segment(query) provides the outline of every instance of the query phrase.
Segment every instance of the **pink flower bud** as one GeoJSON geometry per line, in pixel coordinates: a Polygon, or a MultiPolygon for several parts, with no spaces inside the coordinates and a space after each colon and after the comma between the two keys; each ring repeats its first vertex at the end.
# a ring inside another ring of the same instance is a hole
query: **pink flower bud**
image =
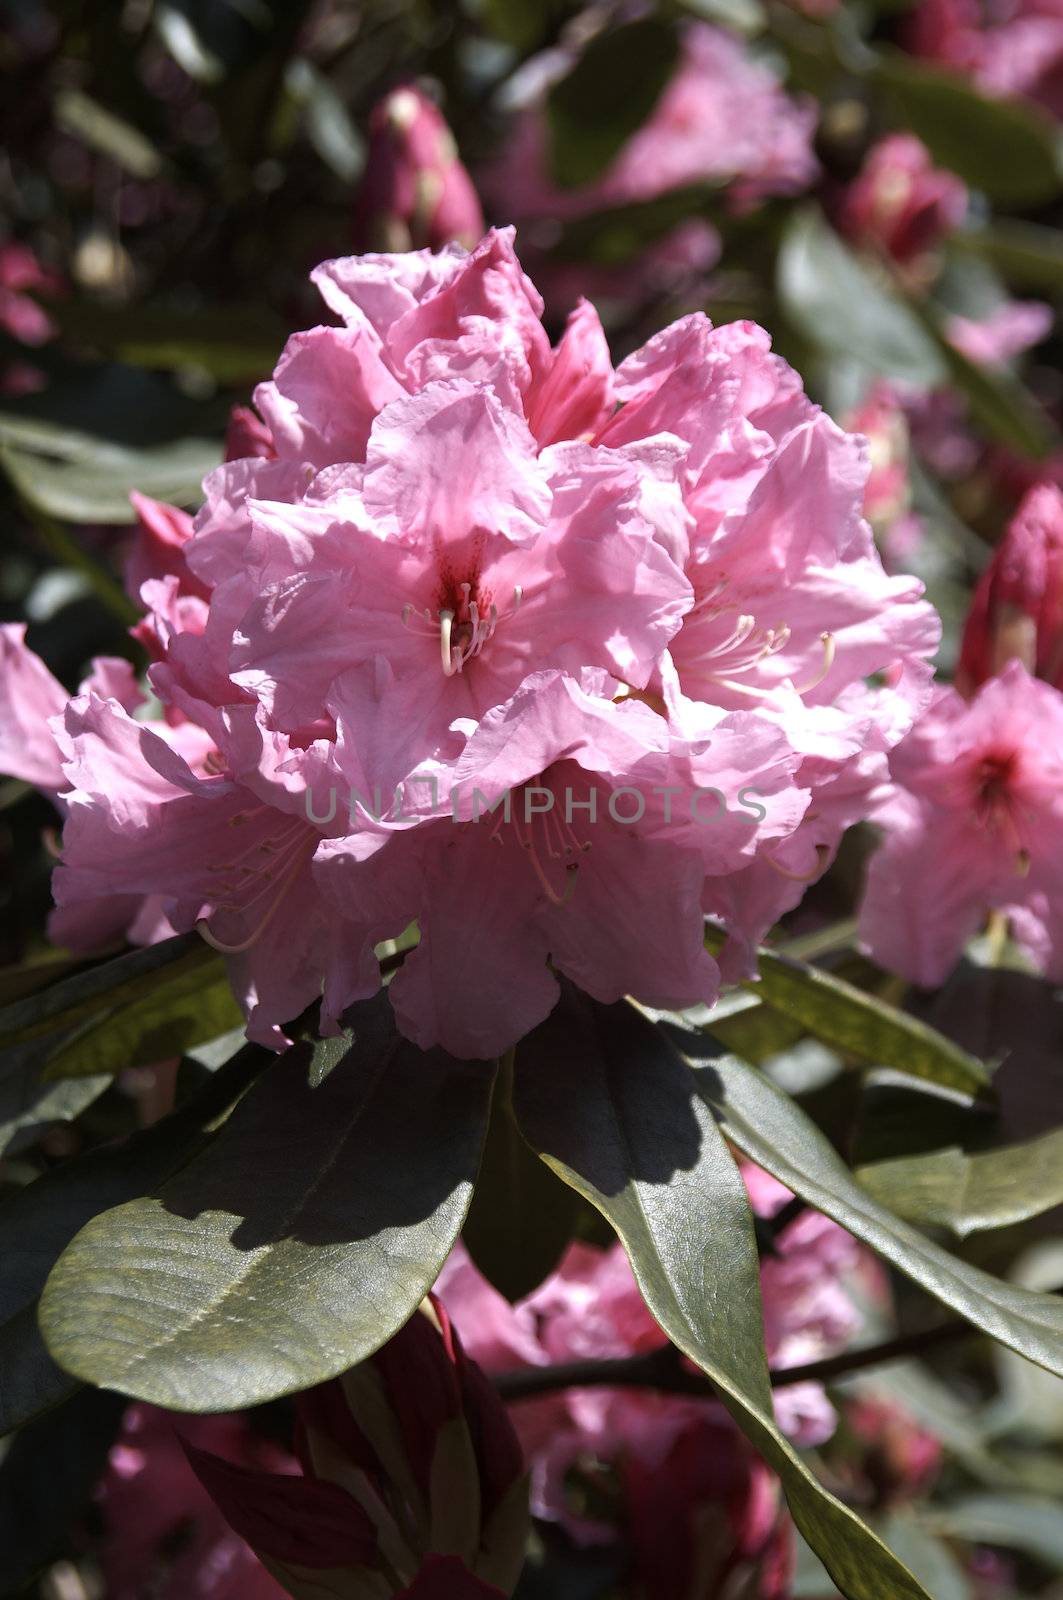
{"type": "Polygon", "coordinates": [[[418,89],[406,85],[391,92],[374,108],[369,120],[369,151],[354,221],[361,246],[382,250],[437,249],[454,240],[471,248],[484,232],[483,214],[474,186],[461,161],[450,129],[437,107],[418,89]]]}
{"type": "Polygon", "coordinates": [[[1030,490],[1023,499],[991,561],[978,583],[964,630],[956,682],[962,693],[970,696],[983,682],[999,673],[1010,660],[1018,659],[1030,673],[1063,689],[1063,494],[1055,485],[1040,484],[1030,490]]]}
{"type": "Polygon", "coordinates": [[[903,268],[923,264],[932,251],[963,221],[967,205],[967,189],[960,178],[934,166],[927,148],[912,134],[894,134],[882,139],[869,153],[843,204],[842,222],[846,232],[859,244],[880,249],[903,268]]]}
{"type": "Polygon", "coordinates": [[[853,1400],[846,1408],[846,1423],[862,1450],[861,1471],[870,1483],[879,1505],[919,1496],[929,1489],[940,1468],[943,1453],[940,1441],[920,1425],[895,1401],[870,1397],[853,1400]]]}
{"type": "Polygon", "coordinates": [[[528,1512],[522,1457],[503,1405],[478,1368],[466,1358],[443,1308],[428,1302],[392,1340],[362,1365],[300,1396],[297,1449],[305,1476],[298,1478],[251,1472],[199,1451],[189,1452],[193,1467],[227,1520],[296,1599],[320,1595],[320,1572],[329,1570],[330,1594],[361,1596],[368,1575],[391,1586],[385,1592],[411,1600],[496,1600],[512,1592],[523,1562],[528,1512]]]}

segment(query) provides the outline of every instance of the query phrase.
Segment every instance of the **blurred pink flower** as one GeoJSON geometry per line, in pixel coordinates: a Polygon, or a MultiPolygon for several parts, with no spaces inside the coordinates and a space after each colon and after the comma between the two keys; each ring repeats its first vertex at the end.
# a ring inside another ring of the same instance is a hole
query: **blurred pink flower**
{"type": "Polygon", "coordinates": [[[868,444],[870,468],[864,496],[864,513],[875,534],[887,572],[903,571],[923,540],[922,520],[911,510],[910,455],[910,435],[907,417],[899,396],[888,382],[879,379],[869,391],[862,403],[844,418],[847,431],[865,436],[868,444]]]}
{"type": "Polygon", "coordinates": [[[963,694],[970,694],[1013,659],[1020,661],[1027,671],[1063,690],[1063,493],[1055,485],[1043,484],[1028,490],[977,585],[964,629],[956,684],[963,694]]]}
{"type": "Polygon", "coordinates": [[[1063,974],[1063,695],[1052,686],[1030,677],[1020,661],[1012,659],[998,676],[985,681],[968,704],[953,688],[940,689],[928,710],[890,758],[896,790],[878,812],[885,839],[871,861],[860,917],[861,941],[880,964],[923,986],[942,984],[967,943],[994,910],[1009,920],[1013,938],[1039,969],[1056,982],[1063,974]]]}
{"type": "Polygon", "coordinates": [[[62,281],[57,274],[42,267],[33,251],[24,244],[11,241],[0,245],[0,327],[21,343],[30,346],[39,346],[54,338],[56,331],[55,321],[33,295],[55,296],[62,291],[62,281]]]}
{"type": "Polygon", "coordinates": [[[364,249],[399,251],[428,247],[436,250],[453,241],[471,248],[484,232],[484,219],[475,188],[460,159],[452,133],[437,106],[420,89],[407,85],[392,90],[370,114],[368,154],[355,210],[356,243],[364,249]]]}
{"type": "Polygon", "coordinates": [[[1005,302],[986,317],[977,320],[956,315],[947,318],[946,331],[950,342],[973,363],[992,366],[1004,364],[1043,341],[1053,328],[1054,316],[1050,307],[1040,302],[1005,302]]]}
{"type": "Polygon", "coordinates": [[[906,42],[913,53],[969,74],[988,95],[1029,97],[1057,117],[1063,115],[1063,14],[1057,0],[1011,0],[1004,6],[984,6],[977,0],[921,0],[906,24],[906,42]]]}
{"type": "Polygon", "coordinates": [[[954,174],[934,165],[928,149],[913,134],[901,133],[886,136],[870,149],[860,172],[847,189],[841,212],[842,227],[860,245],[881,250],[901,268],[920,273],[937,246],[962,223],[967,209],[967,186],[954,174]]]}
{"type": "Polygon", "coordinates": [[[244,1541],[234,1534],[188,1464],[184,1444],[220,1453],[247,1468],[287,1472],[295,1467],[286,1453],[254,1434],[243,1417],[181,1417],[141,1403],[129,1407],[96,1496],[105,1529],[96,1546],[110,1600],[143,1600],[148,1593],[156,1600],[282,1600],[287,1593],[264,1568],[244,1541]]]}

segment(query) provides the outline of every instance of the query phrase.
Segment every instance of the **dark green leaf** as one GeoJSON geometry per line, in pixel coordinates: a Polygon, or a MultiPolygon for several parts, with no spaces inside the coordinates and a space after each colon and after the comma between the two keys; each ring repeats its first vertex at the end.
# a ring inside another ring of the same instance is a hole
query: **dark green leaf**
{"type": "Polygon", "coordinates": [[[207,1126],[216,1119],[271,1057],[260,1046],[248,1045],[218,1072],[193,1100],[152,1127],[118,1143],[93,1150],[58,1167],[0,1203],[0,1434],[63,1401],[78,1388],[77,1380],[58,1368],[46,1351],[38,1326],[37,1301],[52,1266],[80,1228],[94,1215],[151,1190],[195,1148],[207,1126]]]}
{"type": "Polygon", "coordinates": [[[991,263],[1013,285],[1021,289],[1042,291],[1057,297],[1063,296],[1063,231],[1023,220],[997,219],[988,225],[959,232],[950,241],[951,248],[991,263]]]}
{"type": "Polygon", "coordinates": [[[126,1004],[150,991],[159,972],[173,964],[184,964],[184,970],[197,970],[209,977],[209,968],[220,960],[195,934],[180,934],[143,949],[136,950],[77,973],[28,998],[13,1003],[0,1010],[0,1044],[5,1046],[71,1027],[114,1004],[126,1004]]]}
{"type": "Polygon", "coordinates": [[[1031,1495],[1002,1495],[976,1494],[967,1496],[933,1512],[931,1521],[939,1531],[949,1537],[1026,1552],[1052,1569],[1063,1572],[1063,1521],[1060,1517],[1058,1500],[1031,1495]]]}
{"type": "Polygon", "coordinates": [[[547,102],[551,170],[556,181],[564,188],[576,187],[601,177],[625,142],[646,122],[677,65],[679,46],[676,29],[660,19],[648,17],[605,29],[589,42],[570,72],[551,87],[547,102]]]}
{"type": "Polygon", "coordinates": [[[610,266],[625,264],[680,223],[694,216],[705,216],[718,210],[722,186],[703,183],[672,190],[652,199],[597,211],[565,223],[551,254],[560,259],[610,266]]]}
{"type": "Polygon", "coordinates": [[[1019,1145],[971,1153],[956,1146],[926,1154],[875,1163],[857,1170],[860,1183],[873,1197],[899,1215],[920,1225],[950,1229],[960,1239],[978,1231],[1003,1227],[1035,1217],[1063,1203],[1063,1129],[1054,1129],[1041,1137],[1019,1145]]]}
{"type": "Polygon", "coordinates": [[[996,1340],[1051,1371],[1063,1376],[1063,1299],[1015,1287],[949,1254],[877,1203],[859,1184],[825,1137],[787,1095],[739,1058],[719,1053],[708,1038],[667,1029],[692,1062],[700,1091],[727,1135],[738,1148],[812,1205],[839,1223],[930,1293],[996,1340]]]}
{"type": "Polygon", "coordinates": [[[55,119],[59,127],[139,179],[152,179],[159,175],[163,167],[162,156],[140,130],[101,105],[79,89],[63,88],[56,95],[54,105],[55,119]]]}
{"type": "Polygon", "coordinates": [[[567,1245],[578,1232],[586,1234],[586,1214],[596,1215],[577,1192],[561,1180],[533,1153],[515,1122],[511,1100],[511,1073],[504,1068],[496,1084],[487,1138],[473,1200],[461,1236],[480,1270],[498,1290],[513,1302],[534,1290],[557,1264],[567,1245]]]}
{"type": "Polygon", "coordinates": [[[872,275],[834,231],[816,208],[795,211],[788,224],[777,261],[777,287],[780,300],[794,330],[827,354],[855,358],[879,375],[901,379],[922,387],[934,387],[943,380],[946,370],[940,351],[909,306],[888,283],[872,275]]]}
{"type": "Polygon", "coordinates": [[[423,1053],[397,1035],[386,994],[354,1010],[351,1054],[314,1087],[307,1081],[313,1050],[305,1044],[283,1054],[246,1095],[210,1145],[152,1198],[140,1199],[98,1216],[75,1239],[51,1273],[41,1304],[41,1326],[53,1357],[80,1378],[176,1409],[210,1411],[248,1405],[322,1381],[369,1355],[403,1324],[432,1284],[464,1220],[480,1155],[493,1074],[487,1065],[456,1062],[441,1051],[423,1053]]]}
{"type": "Polygon", "coordinates": [[[84,1515],[102,1473],[126,1403],[119,1397],[85,1389],[51,1415],[43,1417],[19,1433],[0,1464],[0,1547],[4,1552],[0,1594],[19,1595],[43,1567],[65,1552],[71,1529],[84,1515]]]}
{"type": "Polygon", "coordinates": [[[223,966],[201,959],[194,950],[184,958],[161,970],[149,989],[128,1003],[111,1006],[95,1015],[57,1048],[50,1048],[42,1059],[45,1081],[115,1072],[178,1056],[239,1026],[243,1018],[223,966]]]}
{"type": "Polygon", "coordinates": [[[921,138],[936,159],[994,200],[1017,205],[1035,205],[1051,199],[1061,190],[1061,172],[1056,129],[1046,115],[1028,102],[985,97],[967,78],[914,61],[910,56],[892,52],[881,57],[871,74],[897,125],[921,138]]]}
{"type": "Polygon", "coordinates": [[[128,365],[174,369],[199,366],[221,383],[250,384],[272,371],[286,336],[283,323],[261,308],[246,306],[211,306],[188,312],[165,305],[102,306],[91,302],[67,301],[56,307],[54,314],[63,334],[128,365]]]}
{"type": "Polygon", "coordinates": [[[29,1141],[55,1123],[72,1121],[106,1090],[112,1081],[110,1074],[98,1074],[49,1084],[41,1081],[40,1048],[34,1041],[5,1050],[0,1055],[0,1153],[29,1141]]]}
{"type": "Polygon", "coordinates": [[[923,1589],[853,1512],[828,1493],[802,1462],[774,1420],[763,1338],[758,1262],[748,1198],[737,1168],[678,1051],[629,1005],[604,1007],[569,990],[550,1018],[519,1047],[514,1102],[521,1130],[546,1161],[603,1212],[621,1237],[648,1308],[676,1346],[706,1372],[743,1430],[783,1481],[796,1523],[849,1600],[928,1600],[923,1589]]]}
{"type": "Polygon", "coordinates": [[[212,441],[190,438],[139,452],[114,444],[96,444],[91,454],[75,460],[32,451],[12,443],[0,444],[0,462],[18,493],[31,505],[47,514],[69,522],[128,523],[135,519],[128,497],[133,488],[158,499],[189,507],[202,503],[201,479],[221,461],[220,448],[212,441]]]}
{"type": "Polygon", "coordinates": [[[983,1063],[926,1024],[832,974],[786,956],[762,949],[758,955],[759,981],[749,987],[767,1006],[801,1023],[810,1034],[837,1049],[871,1064],[888,1065],[909,1075],[974,1096],[983,1094],[990,1079],[983,1063]]]}

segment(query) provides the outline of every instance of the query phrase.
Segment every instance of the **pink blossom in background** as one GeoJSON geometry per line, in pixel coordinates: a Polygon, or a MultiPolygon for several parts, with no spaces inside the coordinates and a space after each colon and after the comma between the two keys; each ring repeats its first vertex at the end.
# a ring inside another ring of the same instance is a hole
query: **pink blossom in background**
{"type": "Polygon", "coordinates": [[[1005,6],[984,6],[977,0],[921,0],[907,20],[904,39],[913,53],[970,75],[985,93],[996,96],[1029,98],[1057,117],[1063,115],[1063,11],[1056,0],[1012,0],[1005,6]]]}
{"type": "Polygon", "coordinates": [[[840,220],[843,229],[858,245],[883,252],[917,284],[932,271],[933,252],[964,220],[968,202],[966,185],[955,174],[935,166],[928,150],[915,135],[904,133],[887,135],[871,148],[857,177],[850,183],[842,204],[840,220]]]}
{"type": "Polygon", "coordinates": [[[1028,672],[1063,690],[1063,493],[1055,485],[1043,484],[1030,489],[1022,501],[975,590],[964,630],[956,686],[965,694],[971,693],[1013,659],[1020,661],[1028,672]]]}
{"type": "MultiPolygon", "coordinates": [[[[711,1574],[717,1584],[743,1574],[760,1600],[782,1600],[789,1593],[790,1533],[777,1481],[757,1459],[719,1403],[644,1390],[592,1387],[515,1402],[510,1411],[532,1470],[532,1504],[537,1516],[559,1522],[581,1544],[629,1539],[636,1577],[657,1600],[684,1600],[695,1572],[711,1574]],[[619,1495],[613,1516],[593,1515],[581,1504],[576,1486],[581,1478],[597,1494],[619,1495]]],[[[619,1359],[660,1348],[668,1342],[645,1307],[620,1244],[605,1250],[577,1243],[569,1246],[556,1271],[531,1295],[511,1306],[480,1274],[462,1245],[455,1248],[437,1288],[474,1356],[489,1373],[586,1359],[619,1359]]],[[[777,1241],[778,1256],[761,1264],[768,1359],[776,1367],[799,1364],[844,1347],[859,1329],[859,1318],[843,1284],[863,1256],[860,1247],[837,1225],[811,1212],[785,1226],[777,1241]]],[[[824,1393],[815,1385],[799,1385],[776,1392],[778,1420],[799,1445],[820,1444],[832,1435],[837,1419],[824,1393]]],[[[791,1198],[788,1191],[757,1168],[742,1169],[757,1213],[769,1217],[791,1198]]]]}
{"type": "Polygon", "coordinates": [[[369,119],[369,140],[366,165],[356,203],[355,222],[356,242],[364,248],[398,251],[423,248],[438,249],[453,241],[471,248],[484,232],[484,219],[475,187],[460,159],[452,133],[439,109],[423,92],[410,84],[392,90],[373,110],[369,119]]]}
{"type": "Polygon", "coordinates": [[[26,245],[13,241],[0,244],[0,327],[23,345],[36,346],[46,343],[56,335],[55,321],[34,296],[54,297],[62,291],[62,281],[57,274],[43,267],[32,250],[26,245]]]}
{"type": "Polygon", "coordinates": [[[1042,342],[1051,331],[1055,318],[1050,307],[1038,302],[1007,302],[984,318],[974,319],[953,315],[946,320],[946,333],[951,343],[971,361],[981,365],[995,366],[1004,364],[1042,342]]]}
{"type": "Polygon", "coordinates": [[[1052,686],[1030,677],[1020,661],[1012,659],[999,675],[986,681],[967,704],[953,688],[942,688],[914,729],[892,754],[890,765],[896,788],[877,814],[885,839],[871,861],[859,920],[863,944],[878,963],[924,986],[939,986],[992,910],[1008,920],[1014,940],[1043,974],[1058,982],[1063,972],[1063,695],[1052,686]]]}
{"type": "Polygon", "coordinates": [[[922,521],[911,508],[910,455],[910,433],[907,417],[899,395],[887,381],[878,379],[860,405],[844,418],[847,431],[865,436],[868,443],[870,469],[864,496],[864,513],[874,532],[887,571],[904,570],[922,543],[923,533],[922,521]]]}
{"type": "Polygon", "coordinates": [[[156,656],[148,675],[166,720],[149,728],[97,693],[69,705],[62,734],[68,820],[55,894],[65,924],[109,894],[154,897],[175,929],[196,927],[224,953],[254,1037],[283,1046],[283,1024],[323,994],[323,1026],[380,984],[373,948],[417,920],[422,937],[389,987],[401,1028],[419,1044],[492,1057],[545,1017],[558,996],[549,961],[602,1001],[630,992],[664,1006],[712,1001],[722,973],[702,944],[702,913],[723,917],[732,937],[720,965],[729,977],[748,970],[754,944],[830,862],[845,828],[865,814],[887,777],[886,757],[926,701],[939,626],[915,579],[885,575],[864,516],[867,451],[811,404],[762,331],[747,322],[716,329],[700,314],[662,331],[614,371],[596,312],[582,302],[552,348],[539,321],[543,305],[502,231],[476,248],[327,261],[314,278],[343,325],[294,334],[237,435],[253,452],[215,470],[191,535],[183,513],[140,499],[141,533],[130,574],[149,613],[137,631],[156,656]],[[715,793],[709,825],[693,803],[715,793]]]}
{"type": "Polygon", "coordinates": [[[287,1592],[264,1569],[246,1543],[234,1534],[188,1464],[183,1441],[259,1470],[290,1471],[295,1467],[284,1451],[254,1434],[243,1417],[181,1417],[138,1403],[128,1409],[96,1496],[104,1530],[97,1547],[109,1600],[143,1600],[148,1593],[156,1600],[282,1600],[287,1592]]]}
{"type": "Polygon", "coordinates": [[[843,1412],[845,1430],[855,1441],[859,1476],[869,1487],[877,1505],[891,1505],[918,1498],[927,1493],[941,1470],[944,1454],[941,1440],[910,1415],[901,1401],[876,1394],[871,1390],[845,1402],[843,1412]]]}
{"type": "Polygon", "coordinates": [[[583,263],[577,269],[536,253],[551,250],[558,224],[614,207],[639,203],[694,184],[727,185],[732,205],[743,210],[770,196],[797,194],[813,181],[819,168],[811,149],[817,111],[811,102],[787,96],[770,70],[753,59],[743,42],[709,24],[691,23],[684,29],[680,64],[646,122],[625,144],[601,178],[572,189],[559,189],[550,176],[545,98],[550,86],[572,68],[574,53],[558,47],[526,62],[507,87],[507,108],[515,113],[503,150],[481,176],[481,186],[498,217],[519,224],[523,248],[533,253],[552,308],[571,306],[580,292],[625,301],[703,278],[719,256],[718,234],[704,219],[691,218],[652,243],[629,264],[612,268],[583,263]]]}

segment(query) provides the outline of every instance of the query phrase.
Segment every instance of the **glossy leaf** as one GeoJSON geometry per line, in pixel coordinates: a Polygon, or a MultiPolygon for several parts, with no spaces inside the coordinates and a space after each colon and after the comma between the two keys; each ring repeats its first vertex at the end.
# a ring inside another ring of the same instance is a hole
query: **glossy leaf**
{"type": "Polygon", "coordinates": [[[0,1154],[38,1135],[55,1123],[72,1121],[106,1090],[112,1080],[110,1074],[95,1074],[49,1083],[42,1082],[40,1063],[40,1045],[31,1042],[0,1052],[0,1154]]]}
{"type": "Polygon", "coordinates": [[[1025,101],[986,97],[961,74],[935,69],[898,52],[882,56],[872,72],[873,80],[898,124],[920,137],[937,161],[995,200],[1020,205],[1034,205],[1052,199],[1061,188],[1061,169],[1055,129],[1046,115],[1025,101]]]}
{"type": "Polygon", "coordinates": [[[879,1162],[860,1168],[857,1174],[863,1188],[900,1216],[924,1226],[945,1228],[961,1238],[975,1232],[1007,1226],[1040,1215],[1063,1202],[1063,1129],[1054,1129],[1038,1138],[1019,1145],[970,1153],[956,1146],[928,1153],[879,1162]]]}
{"type": "Polygon", "coordinates": [[[59,519],[77,522],[128,523],[134,520],[128,496],[134,488],[152,497],[191,508],[202,502],[201,480],[220,460],[221,451],[212,441],[190,438],[138,451],[114,444],[100,443],[89,457],[59,459],[9,443],[0,445],[0,463],[16,490],[31,506],[59,519]]]}
{"type": "Polygon", "coordinates": [[[810,1034],[841,1051],[868,1063],[892,1066],[901,1072],[974,1096],[984,1093],[990,1080],[983,1063],[926,1024],[832,974],[789,957],[762,950],[758,954],[759,981],[749,986],[769,1007],[801,1023],[810,1034]]]}
{"type": "Polygon", "coordinates": [[[949,1254],[878,1203],[861,1187],[824,1135],[789,1097],[741,1059],[721,1053],[707,1037],[668,1030],[694,1067],[699,1089],[727,1136],[742,1151],[821,1212],[828,1215],[931,1294],[993,1338],[1053,1372],[1063,1375],[1063,1300],[1018,1288],[949,1254]]]}
{"type": "Polygon", "coordinates": [[[465,1219],[486,1124],[493,1070],[481,1063],[459,1063],[440,1051],[423,1053],[397,1035],[386,995],[354,1009],[351,1051],[315,1088],[307,1081],[313,1050],[305,1044],[281,1055],[244,1098],[207,1148],[151,1198],[137,1200],[94,1218],[59,1259],[42,1298],[41,1327],[53,1357],[78,1377],[175,1409],[209,1411],[250,1405],[325,1380],[372,1353],[407,1319],[433,1282],[465,1219]]]}
{"type": "Polygon", "coordinates": [[[646,17],[601,31],[582,51],[572,69],[550,88],[547,103],[551,167],[554,178],[563,187],[576,187],[601,177],[623,145],[650,116],[677,63],[679,46],[675,28],[657,18],[646,17]]]}
{"type": "Polygon", "coordinates": [[[210,1041],[240,1025],[243,1014],[233,996],[228,977],[220,963],[203,962],[195,951],[161,971],[150,988],[127,1004],[108,1007],[75,1032],[71,1038],[45,1056],[43,1074],[45,1081],[113,1072],[176,1056],[210,1041]]]}
{"type": "Polygon", "coordinates": [[[739,1425],[783,1481],[796,1523],[849,1600],[926,1600],[925,1591],[858,1517],[821,1486],[777,1427],[773,1414],[761,1318],[759,1267],[749,1203],[741,1176],[678,1051],[629,1005],[604,1007],[569,990],[559,1007],[518,1049],[514,1104],[523,1133],[554,1169],[602,1211],[621,1237],[646,1304],[675,1345],[706,1372],[739,1425]]]}
{"type": "Polygon", "coordinates": [[[80,971],[25,999],[16,1001],[0,1010],[0,1045],[16,1044],[64,1028],[70,1028],[115,1004],[128,1004],[141,995],[150,993],[159,972],[175,963],[202,973],[213,964],[221,965],[218,956],[194,934],[182,934],[80,971]]]}
{"type": "Polygon", "coordinates": [[[1024,1552],[1053,1569],[1063,1572],[1063,1522],[1060,1517],[1058,1500],[1033,1495],[1005,1494],[974,1494],[960,1499],[933,1514],[933,1522],[939,1531],[947,1536],[1024,1552]]]}
{"type": "Polygon", "coordinates": [[[587,1234],[587,1215],[598,1217],[577,1192],[561,1180],[534,1153],[522,1135],[514,1117],[511,1100],[512,1073],[504,1062],[496,1085],[481,1167],[470,1209],[462,1233],[463,1241],[481,1271],[508,1300],[517,1301],[537,1287],[554,1269],[572,1237],[587,1234]]]}
{"type": "Polygon", "coordinates": [[[872,276],[816,209],[796,210],[787,225],[777,261],[777,287],[781,304],[795,330],[828,354],[853,358],[882,375],[907,381],[922,387],[934,387],[943,380],[945,369],[939,349],[904,299],[886,282],[872,276]]]}
{"type": "Polygon", "coordinates": [[[259,1046],[247,1045],[217,1073],[194,1099],[150,1128],[117,1143],[94,1149],[61,1165],[6,1198],[0,1206],[0,1430],[1,1434],[68,1398],[78,1387],[78,1380],[59,1368],[48,1354],[38,1326],[37,1301],[49,1272],[78,1230],[95,1215],[153,1189],[197,1146],[206,1127],[221,1115],[271,1057],[259,1046]]]}

